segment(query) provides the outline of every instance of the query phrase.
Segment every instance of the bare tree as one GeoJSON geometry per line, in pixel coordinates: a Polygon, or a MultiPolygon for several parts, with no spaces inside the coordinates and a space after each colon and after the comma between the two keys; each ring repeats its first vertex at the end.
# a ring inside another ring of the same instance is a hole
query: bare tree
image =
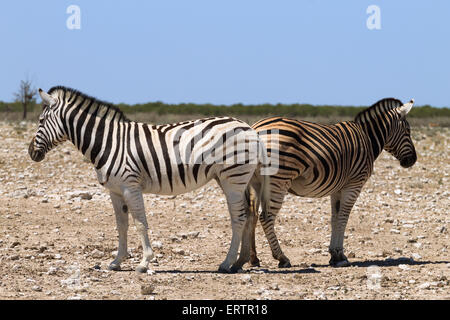
{"type": "Polygon", "coordinates": [[[37,96],[37,90],[32,85],[32,81],[28,79],[24,80],[21,80],[20,86],[19,90],[15,93],[14,94],[16,101],[21,103],[23,107],[23,119],[26,119],[28,106],[30,103],[35,101],[35,97],[37,96]]]}

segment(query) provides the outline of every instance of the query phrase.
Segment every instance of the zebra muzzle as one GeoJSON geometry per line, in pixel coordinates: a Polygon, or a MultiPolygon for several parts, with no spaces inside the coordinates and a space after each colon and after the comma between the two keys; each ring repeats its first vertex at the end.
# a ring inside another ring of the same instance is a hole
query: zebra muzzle
{"type": "Polygon", "coordinates": [[[28,152],[30,156],[33,161],[38,162],[42,161],[45,157],[45,153],[44,152],[39,150],[35,150],[34,146],[35,138],[33,138],[29,145],[28,152]]]}
{"type": "Polygon", "coordinates": [[[412,154],[412,155],[406,157],[400,160],[400,165],[404,168],[408,168],[414,165],[417,160],[417,156],[416,154],[412,154]]]}

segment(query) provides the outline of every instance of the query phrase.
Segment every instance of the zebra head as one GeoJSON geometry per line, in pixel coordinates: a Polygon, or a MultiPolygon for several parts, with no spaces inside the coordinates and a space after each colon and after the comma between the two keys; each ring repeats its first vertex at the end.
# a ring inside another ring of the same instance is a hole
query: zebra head
{"type": "Polygon", "coordinates": [[[414,99],[411,99],[411,101],[396,108],[395,107],[394,117],[392,125],[392,132],[385,144],[384,149],[393,155],[397,159],[400,161],[400,165],[405,168],[408,168],[415,164],[417,157],[416,151],[410,133],[410,126],[406,118],[414,103],[414,99]]]}
{"type": "Polygon", "coordinates": [[[59,144],[67,139],[63,127],[60,114],[61,113],[61,109],[58,97],[49,94],[40,89],[39,88],[39,93],[42,100],[43,111],[39,117],[39,127],[29,146],[28,152],[32,160],[38,162],[42,161],[45,157],[46,153],[59,144]]]}

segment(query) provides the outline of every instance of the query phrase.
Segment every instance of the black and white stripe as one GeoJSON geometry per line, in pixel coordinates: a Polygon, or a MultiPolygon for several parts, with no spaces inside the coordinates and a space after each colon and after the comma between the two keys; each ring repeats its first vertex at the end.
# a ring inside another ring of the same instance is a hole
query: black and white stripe
{"type": "Polygon", "coordinates": [[[111,269],[118,269],[127,252],[126,240],[128,225],[128,210],[132,215],[141,234],[144,257],[137,270],[145,271],[153,255],[149,242],[142,193],[173,195],[187,192],[199,188],[212,179],[217,181],[225,193],[231,217],[233,233],[230,249],[227,257],[220,267],[221,271],[229,271],[231,266],[236,260],[246,216],[245,190],[260,162],[258,154],[262,148],[257,134],[250,126],[239,120],[228,117],[215,117],[162,125],[152,125],[130,121],[118,108],[72,89],[61,87],[54,87],[47,93],[40,91],[44,106],[39,122],[39,128],[29,147],[29,154],[34,161],[42,161],[46,153],[61,142],[69,139],[94,165],[100,183],[109,189],[116,215],[119,237],[118,257],[111,263],[111,269]]]}
{"type": "MultiPolygon", "coordinates": [[[[282,205],[284,197],[288,192],[297,196],[314,198],[330,196],[332,216],[331,222],[332,230],[331,241],[329,249],[331,254],[330,265],[344,265],[349,263],[343,252],[344,233],[350,212],[363,186],[372,173],[374,161],[384,149],[394,155],[403,167],[411,167],[417,158],[414,146],[410,134],[410,127],[405,118],[412,106],[413,100],[406,104],[396,99],[382,99],[357,115],[354,121],[342,122],[335,125],[325,125],[279,117],[270,118],[259,121],[252,126],[257,132],[266,145],[269,155],[277,153],[279,161],[279,171],[270,177],[270,190],[271,204],[268,210],[263,209],[260,220],[275,259],[279,260],[279,267],[290,267],[290,260],[283,254],[274,231],[275,218],[282,205]]],[[[256,255],[255,242],[256,211],[259,203],[258,197],[260,186],[249,187],[249,201],[252,214],[246,231],[251,242],[250,264],[258,265],[259,261],[256,255]]]]}

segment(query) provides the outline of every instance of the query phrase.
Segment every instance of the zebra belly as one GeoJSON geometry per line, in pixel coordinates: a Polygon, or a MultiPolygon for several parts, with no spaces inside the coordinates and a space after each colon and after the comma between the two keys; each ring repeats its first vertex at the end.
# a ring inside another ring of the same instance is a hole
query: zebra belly
{"type": "Polygon", "coordinates": [[[292,181],[291,186],[289,192],[295,195],[303,197],[316,198],[326,197],[339,191],[343,188],[342,184],[329,185],[325,186],[319,186],[315,183],[311,183],[307,178],[300,176],[292,181]]]}
{"type": "Polygon", "coordinates": [[[169,184],[165,184],[160,187],[159,184],[151,183],[146,184],[143,188],[143,193],[148,193],[162,195],[177,195],[193,191],[203,186],[213,178],[209,178],[207,179],[198,179],[197,181],[193,180],[188,182],[186,180],[185,184],[181,183],[176,183],[171,186],[169,184]]]}

